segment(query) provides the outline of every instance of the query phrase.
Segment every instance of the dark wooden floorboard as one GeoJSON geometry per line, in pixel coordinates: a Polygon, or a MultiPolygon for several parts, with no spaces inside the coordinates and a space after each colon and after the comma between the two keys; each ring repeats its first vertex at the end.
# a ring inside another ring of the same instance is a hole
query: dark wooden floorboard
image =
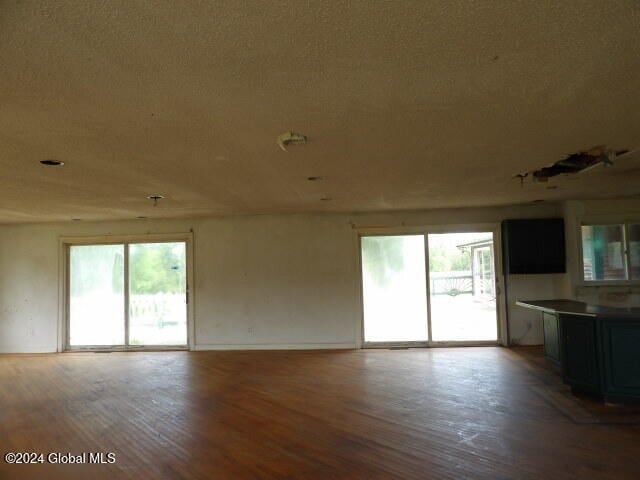
{"type": "Polygon", "coordinates": [[[640,424],[606,424],[607,418],[623,419],[626,411],[593,402],[588,408],[588,419],[605,419],[602,423],[580,423],[566,412],[571,399],[559,406],[539,392],[561,387],[559,377],[541,361],[540,348],[482,348],[289,352],[230,352],[80,353],[0,356],[0,453],[13,452],[114,452],[117,460],[114,465],[0,465],[0,479],[44,478],[139,479],[284,478],[553,479],[640,479],[640,424]]]}

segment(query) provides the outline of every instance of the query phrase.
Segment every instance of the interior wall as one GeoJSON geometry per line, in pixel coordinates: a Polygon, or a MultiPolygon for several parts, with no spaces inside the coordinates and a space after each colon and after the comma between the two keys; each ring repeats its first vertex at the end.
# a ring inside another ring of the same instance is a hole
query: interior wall
{"type": "Polygon", "coordinates": [[[201,349],[218,348],[346,348],[355,346],[359,305],[357,301],[358,284],[353,239],[347,216],[335,215],[289,215],[224,218],[204,220],[196,226],[196,346],[201,349]]]}
{"type": "Polygon", "coordinates": [[[580,230],[581,223],[620,223],[629,222],[640,223],[640,198],[629,198],[625,199],[571,201],[565,202],[563,207],[566,231],[568,274],[564,288],[567,297],[586,302],[609,306],[626,307],[640,307],[640,285],[632,285],[614,286],[604,285],[592,286],[584,283],[580,250],[581,237],[580,230]]]}
{"type": "MultiPolygon", "coordinates": [[[[136,235],[194,231],[194,251],[195,349],[302,348],[351,348],[359,346],[361,337],[360,274],[358,270],[357,228],[370,226],[387,227],[499,222],[505,218],[542,217],[562,214],[562,207],[555,205],[528,205],[515,207],[391,213],[276,215],[109,222],[79,222],[9,225],[0,226],[0,352],[52,352],[57,348],[60,277],[62,264],[58,238],[71,236],[136,235]]],[[[518,295],[534,298],[556,298],[566,281],[556,276],[533,275],[510,278],[508,314],[512,339],[524,344],[539,344],[542,340],[536,313],[512,305],[518,295]]]]}
{"type": "Polygon", "coordinates": [[[61,262],[59,248],[59,237],[145,234],[194,232],[194,252],[195,348],[344,348],[354,346],[356,333],[354,320],[359,314],[358,304],[352,300],[356,297],[356,266],[353,261],[353,239],[347,217],[318,215],[291,215],[285,216],[224,217],[204,219],[86,223],[73,222],[56,224],[10,225],[0,227],[0,352],[44,352],[56,350],[61,262]]]}

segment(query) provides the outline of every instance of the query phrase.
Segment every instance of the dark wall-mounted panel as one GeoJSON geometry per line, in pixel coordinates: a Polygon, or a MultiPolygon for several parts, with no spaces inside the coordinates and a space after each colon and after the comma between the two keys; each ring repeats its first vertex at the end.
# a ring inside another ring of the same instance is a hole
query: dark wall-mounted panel
{"type": "Polygon", "coordinates": [[[566,273],[566,267],[564,220],[560,218],[547,218],[543,219],[511,219],[502,221],[503,269],[505,274],[529,274],[566,273]]]}

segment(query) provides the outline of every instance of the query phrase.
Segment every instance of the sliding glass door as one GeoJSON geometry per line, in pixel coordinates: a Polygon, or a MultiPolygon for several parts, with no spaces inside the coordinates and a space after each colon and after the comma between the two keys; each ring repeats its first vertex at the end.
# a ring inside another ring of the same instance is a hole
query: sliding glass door
{"type": "Polygon", "coordinates": [[[427,318],[424,235],[407,235],[405,236],[375,236],[362,238],[362,263],[364,310],[365,321],[364,328],[364,337],[366,342],[406,342],[427,341],[427,318]]]}
{"type": "Polygon", "coordinates": [[[498,341],[498,325],[496,283],[496,261],[494,251],[494,234],[491,230],[459,233],[445,232],[404,235],[361,236],[362,287],[364,320],[363,335],[365,344],[476,344],[498,341]]]}
{"type": "Polygon", "coordinates": [[[173,243],[159,243],[131,244],[129,250],[129,344],[134,345],[185,345],[187,341],[186,280],[186,246],[183,241],[173,243]]]}
{"type": "Polygon", "coordinates": [[[491,232],[428,234],[430,294],[429,300],[432,342],[471,342],[494,341],[498,340],[493,236],[491,232]]]}
{"type": "Polygon", "coordinates": [[[187,346],[187,299],[186,242],[155,242],[151,243],[127,243],[104,245],[69,245],[68,348],[90,348],[162,346],[187,346]]]}
{"type": "Polygon", "coordinates": [[[69,318],[69,345],[88,345],[99,346],[124,345],[125,339],[124,249],[124,245],[83,245],[70,247],[69,318]]]}

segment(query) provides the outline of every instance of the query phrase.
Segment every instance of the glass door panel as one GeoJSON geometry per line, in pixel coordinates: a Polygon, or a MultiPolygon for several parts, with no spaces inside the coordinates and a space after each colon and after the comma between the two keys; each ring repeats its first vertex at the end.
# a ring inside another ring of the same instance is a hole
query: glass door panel
{"type": "Polygon", "coordinates": [[[125,341],[125,314],[124,277],[124,245],[79,245],[70,247],[69,292],[69,346],[102,346],[123,345],[125,341]]]}
{"type": "Polygon", "coordinates": [[[129,245],[129,345],[187,345],[186,244],[182,242],[170,243],[137,243],[129,245]]]}
{"type": "Polygon", "coordinates": [[[432,341],[439,342],[472,341],[496,341],[498,336],[497,323],[497,308],[495,282],[494,242],[492,232],[428,234],[430,297],[430,314],[432,341]]]}
{"type": "Polygon", "coordinates": [[[373,236],[361,238],[364,315],[364,341],[369,342],[391,342],[428,341],[424,235],[404,235],[402,236],[373,236]]]}

